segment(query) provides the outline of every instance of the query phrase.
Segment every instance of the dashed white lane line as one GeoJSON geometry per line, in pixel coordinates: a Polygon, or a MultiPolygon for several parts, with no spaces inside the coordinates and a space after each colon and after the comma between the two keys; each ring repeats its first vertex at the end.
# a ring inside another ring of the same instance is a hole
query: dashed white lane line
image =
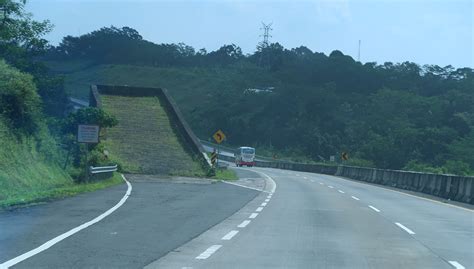
{"type": "Polygon", "coordinates": [[[351,196],[352,199],[359,201],[360,199],[354,196],[351,196]]]}
{"type": "Polygon", "coordinates": [[[465,269],[465,267],[456,261],[449,261],[449,263],[457,269],[465,269]]]}
{"type": "Polygon", "coordinates": [[[414,232],[400,223],[396,222],[395,224],[400,227],[400,228],[404,230],[408,233],[412,235],[416,233],[414,232]]]}
{"type": "Polygon", "coordinates": [[[258,215],[258,213],[253,213],[248,217],[251,219],[253,219],[257,217],[258,215]]]}
{"type": "Polygon", "coordinates": [[[372,209],[377,212],[380,212],[380,210],[370,205],[368,207],[372,209]]]}
{"type": "Polygon", "coordinates": [[[240,231],[234,230],[232,230],[223,237],[222,236],[222,240],[230,240],[240,231]]]}
{"type": "Polygon", "coordinates": [[[267,205],[267,202],[264,202],[260,205],[263,207],[267,205]]]}
{"type": "Polygon", "coordinates": [[[250,220],[244,220],[244,221],[236,227],[240,228],[244,228],[252,221],[250,220]]]}
{"type": "Polygon", "coordinates": [[[269,199],[273,196],[270,195],[266,197],[268,198],[266,199],[269,199]]]}
{"type": "Polygon", "coordinates": [[[315,180],[311,179],[310,180],[311,182],[315,182],[315,180]]]}
{"type": "Polygon", "coordinates": [[[258,207],[256,210],[256,212],[261,212],[263,209],[263,207],[258,207]]]}
{"type": "Polygon", "coordinates": [[[309,179],[307,177],[303,177],[305,179],[309,179]]]}
{"type": "Polygon", "coordinates": [[[327,186],[332,189],[333,188],[335,187],[332,186],[327,186]]]}
{"type": "Polygon", "coordinates": [[[319,183],[320,185],[324,185],[324,183],[320,182],[319,183]]]}
{"type": "Polygon", "coordinates": [[[264,202],[269,202],[270,200],[270,198],[268,198],[264,200],[266,201],[264,202]]]}
{"type": "Polygon", "coordinates": [[[97,217],[56,237],[46,242],[38,247],[12,259],[0,264],[0,268],[8,268],[17,264],[27,259],[44,251],[67,238],[94,224],[99,222],[103,219],[111,214],[123,205],[129,197],[132,190],[132,186],[122,174],[122,179],[126,182],[127,186],[127,190],[123,197],[117,204],[108,210],[97,217]]]}
{"type": "Polygon", "coordinates": [[[213,245],[207,249],[202,253],[198,256],[197,255],[196,259],[206,259],[210,257],[213,254],[220,248],[223,246],[221,245],[213,245]]]}
{"type": "Polygon", "coordinates": [[[337,191],[343,194],[346,193],[344,191],[340,190],[337,191]]]}

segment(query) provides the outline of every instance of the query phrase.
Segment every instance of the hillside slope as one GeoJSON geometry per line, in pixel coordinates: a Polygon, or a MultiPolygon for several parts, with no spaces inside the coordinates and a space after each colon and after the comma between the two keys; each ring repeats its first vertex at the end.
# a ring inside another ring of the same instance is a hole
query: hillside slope
{"type": "Polygon", "coordinates": [[[165,109],[157,97],[131,97],[111,95],[101,95],[102,105],[105,110],[115,115],[120,123],[117,126],[107,130],[107,139],[103,141],[108,149],[121,160],[126,171],[136,173],[165,174],[194,175],[199,176],[205,174],[199,163],[200,162],[194,160],[192,154],[186,151],[181,143],[177,133],[173,128],[165,109]]]}

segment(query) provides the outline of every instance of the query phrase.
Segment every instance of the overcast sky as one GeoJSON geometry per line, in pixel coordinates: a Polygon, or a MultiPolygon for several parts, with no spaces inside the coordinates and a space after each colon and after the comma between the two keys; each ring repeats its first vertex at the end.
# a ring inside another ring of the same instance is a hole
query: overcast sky
{"type": "Polygon", "coordinates": [[[144,39],[157,43],[174,43],[183,42],[197,49],[205,48],[209,51],[217,49],[222,45],[234,43],[242,48],[245,53],[252,53],[262,37],[261,22],[272,23],[271,42],[278,42],[288,49],[304,45],[314,51],[323,52],[327,54],[336,49],[357,59],[358,49],[358,41],[361,40],[361,61],[382,63],[388,61],[395,62],[410,61],[422,64],[452,65],[456,67],[474,67],[474,36],[473,32],[474,16],[473,0],[371,0],[323,1],[309,0],[305,1],[233,0],[196,1],[128,0],[28,0],[26,9],[33,14],[35,19],[49,19],[55,26],[53,31],[46,38],[57,45],[65,35],[78,36],[105,26],[128,26],[138,30],[144,39]]]}

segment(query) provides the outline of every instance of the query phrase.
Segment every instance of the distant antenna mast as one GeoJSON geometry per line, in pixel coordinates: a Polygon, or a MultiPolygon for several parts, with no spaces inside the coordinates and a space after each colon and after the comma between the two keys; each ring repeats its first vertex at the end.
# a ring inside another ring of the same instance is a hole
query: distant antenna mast
{"type": "Polygon", "coordinates": [[[268,24],[266,24],[262,22],[262,26],[264,27],[259,29],[264,30],[264,34],[259,36],[262,37],[263,35],[263,41],[261,42],[261,46],[264,47],[268,47],[269,43],[269,37],[273,37],[270,35],[270,31],[274,29],[271,28],[272,23],[268,24]]]}
{"type": "Polygon", "coordinates": [[[358,53],[358,60],[360,63],[360,52],[361,44],[361,40],[359,40],[358,53]]]}

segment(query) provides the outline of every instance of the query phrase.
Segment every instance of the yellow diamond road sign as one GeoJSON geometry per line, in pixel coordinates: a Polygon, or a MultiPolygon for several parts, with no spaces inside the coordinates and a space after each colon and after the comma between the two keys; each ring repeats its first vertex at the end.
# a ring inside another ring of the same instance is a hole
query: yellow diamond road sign
{"type": "Polygon", "coordinates": [[[218,130],[213,136],[213,137],[218,144],[219,144],[224,140],[225,140],[226,137],[224,133],[220,130],[218,130]]]}

